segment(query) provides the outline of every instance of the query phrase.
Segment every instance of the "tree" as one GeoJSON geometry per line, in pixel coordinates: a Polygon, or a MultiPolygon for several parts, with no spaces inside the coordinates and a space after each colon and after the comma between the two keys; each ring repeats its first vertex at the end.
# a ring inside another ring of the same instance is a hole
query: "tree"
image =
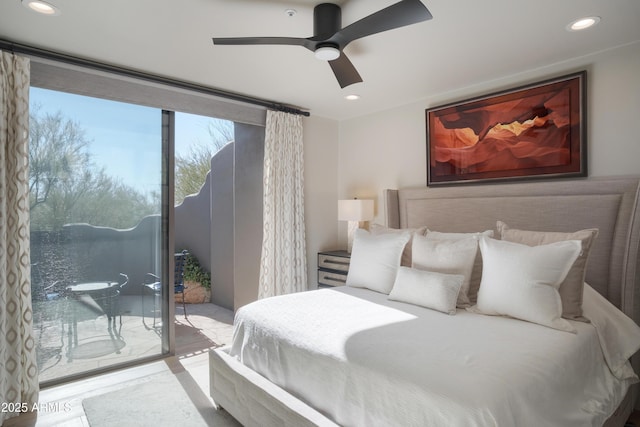
{"type": "Polygon", "coordinates": [[[211,157],[229,142],[233,142],[234,138],[233,122],[212,118],[208,125],[208,132],[210,140],[206,142],[195,141],[191,147],[190,152],[186,155],[182,156],[176,155],[175,162],[175,205],[181,204],[186,196],[198,193],[203,185],[210,170],[211,164],[211,157]]]}
{"type": "Polygon", "coordinates": [[[159,202],[153,197],[147,197],[134,189],[119,182],[93,163],[89,149],[91,141],[86,138],[84,131],[78,123],[64,117],[61,112],[41,114],[37,107],[32,109],[30,116],[30,187],[31,229],[35,231],[47,230],[52,231],[60,230],[65,223],[86,223],[117,228],[129,228],[136,225],[143,217],[160,211],[159,202]]]}
{"type": "Polygon", "coordinates": [[[87,169],[89,161],[87,150],[89,142],[78,124],[63,117],[61,112],[39,116],[39,107],[36,106],[30,114],[29,168],[30,172],[30,206],[32,211],[37,205],[46,203],[52,190],[61,186],[61,183],[73,178],[75,171],[87,169]]]}
{"type": "Polygon", "coordinates": [[[216,149],[217,152],[228,143],[234,141],[235,137],[234,132],[234,127],[233,122],[225,120],[219,119],[211,119],[208,125],[208,132],[211,139],[211,142],[216,149]]]}

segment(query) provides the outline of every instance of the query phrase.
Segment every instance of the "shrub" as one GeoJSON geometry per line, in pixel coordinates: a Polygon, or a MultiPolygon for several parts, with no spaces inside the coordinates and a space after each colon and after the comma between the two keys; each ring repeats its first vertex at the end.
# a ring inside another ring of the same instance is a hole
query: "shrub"
{"type": "Polygon", "coordinates": [[[207,289],[211,289],[211,274],[207,271],[202,268],[198,260],[195,256],[188,252],[185,263],[184,278],[185,281],[197,282],[207,289]]]}

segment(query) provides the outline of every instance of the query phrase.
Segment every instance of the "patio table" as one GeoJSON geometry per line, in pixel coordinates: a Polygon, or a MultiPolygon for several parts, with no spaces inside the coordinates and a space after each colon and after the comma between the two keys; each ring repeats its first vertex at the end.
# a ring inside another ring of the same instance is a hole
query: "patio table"
{"type": "MultiPolygon", "coordinates": [[[[119,286],[119,282],[106,281],[102,282],[90,282],[71,285],[66,288],[69,293],[76,301],[81,303],[95,311],[101,310],[108,317],[108,330],[111,330],[113,318],[113,325],[115,330],[115,320],[118,294],[119,286]]],[[[74,344],[78,345],[77,328],[77,304],[74,304],[73,313],[73,322],[72,327],[74,344]]]]}

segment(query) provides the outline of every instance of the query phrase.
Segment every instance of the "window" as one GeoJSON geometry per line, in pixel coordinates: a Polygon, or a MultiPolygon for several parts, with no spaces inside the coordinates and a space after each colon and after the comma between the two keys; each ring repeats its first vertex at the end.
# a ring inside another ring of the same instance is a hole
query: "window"
{"type": "Polygon", "coordinates": [[[161,325],[166,314],[154,296],[141,293],[143,282],[153,280],[147,273],[162,277],[163,230],[162,209],[163,173],[167,168],[163,163],[163,111],[159,109],[32,87],[30,97],[30,179],[32,288],[37,349],[41,383],[58,380],[164,353],[167,347],[161,325]]]}
{"type": "MultiPolygon", "coordinates": [[[[32,114],[41,116],[44,123],[56,123],[64,129],[62,141],[72,143],[71,136],[83,143],[69,153],[45,145],[32,144],[32,244],[34,315],[42,384],[46,385],[95,372],[160,357],[174,350],[173,323],[165,321],[173,315],[173,294],[166,290],[160,298],[141,294],[141,287],[155,274],[164,283],[174,274],[169,268],[174,250],[173,208],[174,196],[173,162],[181,156],[181,132],[175,130],[194,119],[220,117],[236,130],[264,127],[266,106],[243,102],[242,97],[106,65],[44,52],[43,56],[31,56],[32,114]],[[87,289],[71,287],[89,283],[109,283],[109,291],[117,284],[118,298],[108,291],[87,296],[87,289]],[[60,161],[38,164],[36,159],[45,156],[60,161]]],[[[234,306],[234,290],[232,281],[216,294],[224,305],[234,306]]],[[[233,230],[233,200],[227,217],[223,232],[233,230]]],[[[233,262],[224,257],[215,257],[227,271],[233,262]]],[[[31,138],[43,136],[33,132],[31,138]]]]}

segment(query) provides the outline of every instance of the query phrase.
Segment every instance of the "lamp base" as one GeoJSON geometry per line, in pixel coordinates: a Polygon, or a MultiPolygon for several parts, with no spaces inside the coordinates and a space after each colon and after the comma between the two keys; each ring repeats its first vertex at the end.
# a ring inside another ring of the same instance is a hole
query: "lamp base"
{"type": "Polygon", "coordinates": [[[358,228],[365,228],[366,230],[366,221],[348,221],[347,252],[351,253],[353,245],[353,243],[355,232],[358,228]]]}

